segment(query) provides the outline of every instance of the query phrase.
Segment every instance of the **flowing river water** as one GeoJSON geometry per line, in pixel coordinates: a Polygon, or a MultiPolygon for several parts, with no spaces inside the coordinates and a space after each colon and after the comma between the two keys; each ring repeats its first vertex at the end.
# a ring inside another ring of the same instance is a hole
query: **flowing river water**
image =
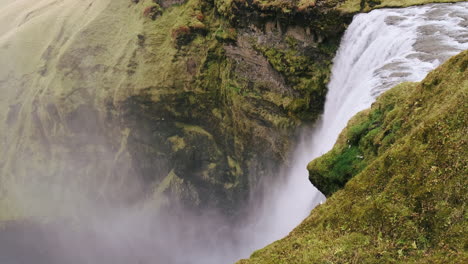
{"type": "Polygon", "coordinates": [[[379,94],[401,82],[422,80],[427,73],[455,54],[468,48],[468,3],[438,4],[400,9],[384,9],[357,15],[347,30],[335,59],[323,116],[312,129],[304,131],[293,157],[293,164],[283,171],[284,180],[269,186],[262,204],[253,201],[247,217],[247,223],[235,228],[224,226],[211,215],[200,218],[165,219],[155,226],[155,216],[136,210],[126,210],[122,213],[117,213],[89,226],[89,231],[78,235],[70,230],[51,227],[30,230],[18,227],[0,233],[0,264],[32,263],[59,263],[63,264],[78,263],[157,263],[168,264],[199,263],[207,264],[231,263],[274,241],[283,237],[302,221],[318,203],[325,201],[325,197],[309,183],[306,169],[307,163],[331,149],[339,134],[350,118],[358,112],[369,107],[379,94]]]}

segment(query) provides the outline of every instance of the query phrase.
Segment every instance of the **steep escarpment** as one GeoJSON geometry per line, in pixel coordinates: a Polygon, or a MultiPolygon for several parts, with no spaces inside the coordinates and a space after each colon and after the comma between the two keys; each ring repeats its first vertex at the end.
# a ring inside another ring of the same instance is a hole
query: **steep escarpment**
{"type": "Polygon", "coordinates": [[[0,69],[0,145],[1,210],[7,219],[28,215],[50,215],[61,208],[75,215],[80,213],[68,205],[72,201],[85,211],[88,203],[130,203],[149,197],[161,203],[163,194],[190,207],[221,207],[228,214],[234,214],[261,180],[271,181],[280,165],[285,163],[297,128],[305,123],[312,123],[322,111],[332,60],[341,36],[354,13],[384,6],[387,1],[378,4],[362,1],[364,8],[344,8],[349,1],[172,1],[128,0],[62,1],[43,0],[39,1],[6,2],[1,10],[0,56],[5,63],[0,69]]]}
{"type": "Polygon", "coordinates": [[[467,241],[466,208],[467,187],[466,170],[467,164],[466,153],[468,148],[466,144],[468,73],[468,52],[465,51],[429,74],[422,82],[402,84],[384,93],[370,109],[362,112],[353,118],[341,135],[333,150],[309,164],[310,179],[319,189],[330,197],[326,203],[314,209],[309,217],[287,237],[253,254],[250,260],[244,260],[240,263],[413,263],[463,263],[467,261],[466,248],[467,241]]]}
{"type": "Polygon", "coordinates": [[[13,63],[2,65],[0,83],[3,95],[1,99],[1,174],[5,212],[11,215],[49,215],[49,211],[37,204],[66,206],[67,201],[78,200],[85,204],[97,200],[103,203],[131,202],[150,196],[168,195],[188,206],[224,208],[229,215],[249,197],[249,190],[255,187],[261,178],[270,177],[286,159],[296,128],[305,122],[312,122],[322,110],[332,58],[350,15],[328,15],[315,8],[305,20],[284,10],[274,15],[260,9],[239,9],[235,19],[223,11],[226,3],[195,0],[187,1],[88,1],[84,3],[69,1],[57,2],[45,0],[33,3],[8,3],[4,8],[1,57],[13,63]],[[46,191],[51,184],[57,188],[46,191]]]}

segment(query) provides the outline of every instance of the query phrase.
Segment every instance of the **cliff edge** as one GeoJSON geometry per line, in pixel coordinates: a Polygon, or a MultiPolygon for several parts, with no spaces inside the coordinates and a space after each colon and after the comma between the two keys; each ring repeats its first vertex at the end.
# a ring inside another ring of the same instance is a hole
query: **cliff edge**
{"type": "Polygon", "coordinates": [[[304,222],[286,237],[253,254],[249,260],[241,260],[241,264],[256,263],[465,263],[468,259],[466,234],[468,230],[466,204],[468,195],[467,166],[467,140],[468,50],[454,57],[431,73],[421,83],[404,83],[384,93],[370,108],[358,114],[350,121],[332,150],[323,156],[311,162],[308,167],[311,182],[329,197],[325,204],[318,206],[304,222]]]}

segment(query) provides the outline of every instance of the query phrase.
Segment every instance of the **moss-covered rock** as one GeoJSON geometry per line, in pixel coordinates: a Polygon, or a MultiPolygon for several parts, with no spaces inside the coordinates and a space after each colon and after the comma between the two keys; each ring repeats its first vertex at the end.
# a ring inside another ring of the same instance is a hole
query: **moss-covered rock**
{"type": "Polygon", "coordinates": [[[279,166],[285,162],[296,128],[304,123],[313,121],[322,110],[332,59],[352,14],[360,10],[340,8],[343,1],[320,1],[158,0],[121,0],[75,1],[67,0],[61,5],[10,5],[2,12],[0,32],[0,59],[13,62],[0,67],[0,210],[2,219],[52,214],[63,209],[68,214],[80,214],[88,203],[134,202],[149,197],[157,190],[189,206],[206,206],[222,208],[230,215],[246,200],[251,189],[262,177],[273,177],[279,166]],[[25,18],[16,25],[16,17],[25,18]]]}
{"type": "Polygon", "coordinates": [[[402,84],[384,93],[370,109],[360,113],[351,120],[331,152],[308,164],[312,182],[317,183],[319,188],[330,196],[326,203],[314,209],[309,217],[287,237],[253,254],[250,259],[238,262],[243,264],[252,263],[464,263],[468,260],[467,249],[467,211],[468,183],[465,171],[468,165],[466,136],[468,87],[468,51],[464,51],[429,74],[422,82],[402,84]]]}
{"type": "MultiPolygon", "coordinates": [[[[347,181],[360,172],[381,153],[394,143],[396,139],[402,137],[408,130],[401,129],[402,121],[397,113],[400,109],[395,109],[395,105],[401,98],[391,93],[393,92],[388,92],[377,101],[370,110],[364,111],[355,116],[348,124],[347,128],[342,132],[335,146],[332,150],[321,157],[313,161],[308,166],[310,181],[327,196],[344,187],[347,181]]],[[[404,84],[402,89],[406,89],[411,84],[404,84]]],[[[400,88],[394,88],[394,94],[400,88]]]]}
{"type": "MultiPolygon", "coordinates": [[[[219,3],[201,0],[179,1],[116,1],[100,0],[95,3],[67,4],[73,12],[70,19],[56,22],[53,18],[64,9],[54,5],[44,9],[43,23],[25,23],[16,36],[2,40],[1,58],[18,64],[0,68],[0,86],[5,95],[0,99],[1,115],[1,155],[2,205],[9,205],[0,211],[11,212],[20,207],[18,215],[50,215],[62,205],[68,213],[73,211],[67,203],[79,196],[83,204],[97,200],[104,202],[132,202],[149,197],[157,190],[191,207],[200,206],[221,208],[228,214],[234,214],[248,197],[249,190],[263,177],[271,177],[285,161],[297,126],[314,119],[322,109],[331,58],[340,38],[335,36],[332,49],[323,54],[323,42],[298,20],[276,22],[272,17],[263,19],[258,16],[240,23],[221,15],[219,3]],[[38,204],[54,205],[49,209],[33,210],[38,204]],[[57,187],[51,191],[44,191],[51,184],[57,187]],[[44,35],[39,38],[32,33],[42,31],[44,35]],[[34,51],[24,43],[35,43],[34,51]],[[310,68],[299,65],[311,62],[310,68]]],[[[12,12],[34,12],[30,10],[8,10],[12,12]]],[[[341,23],[340,32],[345,29],[341,23]]]]}
{"type": "Polygon", "coordinates": [[[345,0],[338,4],[337,8],[344,12],[368,12],[374,9],[381,8],[406,7],[425,4],[430,3],[445,3],[462,2],[458,0],[432,0],[434,1],[426,0],[345,0]]]}

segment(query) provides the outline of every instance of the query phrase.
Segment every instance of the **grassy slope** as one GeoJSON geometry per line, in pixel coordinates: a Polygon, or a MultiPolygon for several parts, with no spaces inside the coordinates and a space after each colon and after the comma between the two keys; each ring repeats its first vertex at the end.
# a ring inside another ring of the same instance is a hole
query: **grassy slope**
{"type": "MultiPolygon", "coordinates": [[[[251,5],[263,11],[273,11],[271,10],[281,13],[301,12],[299,13],[307,14],[316,8],[335,9],[344,13],[349,13],[368,12],[374,9],[381,8],[402,7],[406,7],[431,3],[445,3],[462,2],[467,0],[254,0],[251,5]]],[[[222,11],[229,13],[231,9],[225,8],[233,3],[239,3],[235,6],[239,6],[247,2],[244,0],[219,0],[218,3],[223,3],[218,5],[223,7],[222,11]]]]}
{"type": "MultiPolygon", "coordinates": [[[[57,141],[63,140],[64,127],[53,119],[46,109],[51,109],[52,104],[62,105],[59,115],[65,115],[78,105],[79,92],[74,93],[73,89],[79,90],[72,83],[70,76],[66,78],[59,74],[58,64],[64,53],[74,43],[78,46],[85,34],[76,34],[89,24],[99,23],[97,17],[104,12],[109,2],[108,0],[79,2],[71,0],[63,1],[43,0],[39,1],[18,1],[2,8],[0,12],[0,47],[0,58],[7,63],[2,63],[0,67],[0,91],[2,95],[0,99],[0,220],[9,220],[22,217],[27,210],[31,214],[45,214],[56,209],[36,195],[41,192],[49,194],[67,193],[45,183],[64,170],[56,164],[45,165],[46,161],[55,161],[67,155],[63,148],[57,148],[49,153],[44,146],[37,143],[45,137],[53,138],[57,141]],[[28,173],[28,178],[19,177],[30,168],[33,173],[28,173]],[[42,177],[44,171],[48,172],[48,178],[42,177]],[[18,200],[29,200],[28,205],[18,200]],[[44,155],[33,155],[38,153],[44,153],[44,155]]],[[[118,34],[114,34],[117,26],[110,25],[104,28],[118,40],[110,38],[106,40],[120,43],[118,34]]],[[[89,152],[100,153],[101,146],[91,143],[83,148],[89,147],[89,152]]],[[[79,84],[84,91],[90,81],[82,80],[79,84]]],[[[102,40],[106,35],[89,36],[89,38],[102,40]]],[[[103,63],[101,58],[96,57],[97,63],[103,63]]],[[[129,23],[128,30],[135,30],[129,23]]],[[[60,201],[65,201],[68,197],[61,197],[60,201]]],[[[88,76],[89,80],[95,76],[88,76]]],[[[80,175],[85,176],[86,171],[80,175]]]]}
{"type": "Polygon", "coordinates": [[[370,0],[347,0],[337,7],[344,12],[353,12],[351,13],[362,11],[367,12],[377,8],[405,7],[430,3],[443,3],[462,2],[466,0],[428,0],[370,0]]]}
{"type": "MultiPolygon", "coordinates": [[[[203,2],[192,0],[183,5],[168,8],[154,20],[145,15],[144,9],[155,5],[153,1],[140,1],[137,5],[125,0],[113,1],[104,0],[83,2],[42,0],[1,6],[2,22],[0,29],[0,58],[13,62],[0,66],[0,90],[4,96],[0,100],[0,214],[0,220],[8,220],[33,215],[54,215],[58,208],[71,208],[70,204],[80,204],[83,189],[88,189],[93,193],[101,193],[110,188],[123,189],[126,194],[138,180],[125,178],[135,174],[131,160],[130,138],[142,138],[137,132],[143,124],[131,125],[135,122],[118,121],[126,114],[125,103],[132,98],[143,94],[151,103],[164,105],[166,110],[156,109],[159,119],[172,115],[179,116],[185,114],[181,110],[172,108],[178,98],[186,99],[185,111],[195,103],[201,109],[219,96],[212,91],[198,91],[193,95],[186,92],[188,86],[195,91],[193,74],[187,72],[187,60],[193,60],[197,67],[205,60],[211,47],[218,44],[211,34],[205,38],[200,34],[193,34],[191,45],[181,49],[176,43],[174,31],[185,26],[202,31],[205,26],[196,16],[202,16],[203,2]]],[[[207,13],[204,18],[214,28],[220,28],[219,21],[213,21],[212,13],[207,13]]],[[[142,153],[149,148],[141,144],[133,148],[142,153]]],[[[162,147],[154,143],[153,147],[161,151],[162,147]]],[[[230,182],[224,179],[218,186],[230,182]]],[[[193,130],[189,134],[203,134],[193,130]]],[[[177,135],[178,131],[165,131],[177,135]]],[[[74,208],[72,214],[80,214],[74,208]]],[[[149,113],[141,111],[141,116],[149,113]]]]}
{"type": "Polygon", "coordinates": [[[362,11],[367,12],[377,8],[396,7],[405,7],[430,3],[445,3],[462,2],[466,0],[434,0],[430,1],[426,0],[348,0],[338,6],[338,8],[344,12],[353,12],[351,13],[362,11]]]}
{"type": "Polygon", "coordinates": [[[420,84],[408,83],[397,86],[380,97],[371,109],[360,113],[349,124],[340,137],[339,141],[331,152],[310,164],[309,169],[313,171],[328,161],[333,171],[337,165],[342,169],[352,171],[351,166],[363,167],[349,174],[353,177],[342,190],[337,191],[322,205],[313,210],[310,216],[287,237],[253,254],[249,260],[241,260],[239,264],[262,263],[453,263],[466,263],[468,259],[467,247],[468,215],[466,208],[468,182],[466,177],[468,148],[466,142],[468,118],[468,51],[465,51],[429,74],[420,84]],[[345,158],[347,146],[354,145],[364,156],[363,160],[355,155],[354,159],[345,158]],[[327,155],[336,156],[330,163],[327,155]]]}

